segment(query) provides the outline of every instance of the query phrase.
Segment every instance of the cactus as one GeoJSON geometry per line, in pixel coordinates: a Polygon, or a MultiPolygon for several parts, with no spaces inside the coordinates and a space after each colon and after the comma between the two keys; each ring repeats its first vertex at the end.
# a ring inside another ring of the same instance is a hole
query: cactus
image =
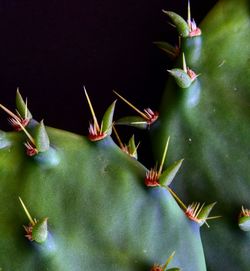
{"type": "MultiPolygon", "coordinates": [[[[219,2],[205,19],[200,26],[202,34],[194,37],[185,36],[185,24],[177,28],[181,37],[181,45],[179,49],[179,56],[176,60],[176,67],[169,69],[170,77],[167,84],[160,111],[160,124],[152,131],[152,135],[156,157],[160,156],[160,150],[163,144],[159,144],[166,136],[170,136],[173,146],[169,151],[169,157],[173,159],[181,155],[185,159],[181,170],[173,184],[173,189],[185,201],[197,200],[203,202],[216,201],[216,212],[222,216],[209,230],[205,228],[202,232],[203,245],[207,262],[208,270],[249,270],[250,260],[248,256],[249,244],[249,213],[250,200],[249,179],[250,174],[249,167],[249,99],[250,73],[249,66],[250,46],[250,31],[249,1],[242,0],[238,1],[228,0],[219,2]],[[194,76],[192,80],[187,69],[192,69],[198,76],[194,76]]],[[[179,15],[167,12],[166,14],[173,23],[180,24],[179,15]]],[[[167,48],[164,42],[160,42],[159,47],[167,48]]]]}
{"type": "Polygon", "coordinates": [[[248,188],[248,141],[249,129],[246,124],[249,116],[247,98],[250,79],[247,58],[250,54],[249,44],[249,5],[247,0],[221,0],[198,28],[192,19],[189,5],[187,21],[173,11],[163,11],[176,27],[181,42],[178,47],[162,42],[155,43],[176,61],[174,68],[167,68],[170,76],[159,113],[149,108],[141,111],[123,96],[115,91],[116,96],[134,109],[139,115],[115,119],[116,100],[110,105],[99,122],[90,98],[84,87],[86,102],[92,115],[88,137],[46,126],[44,120],[37,121],[28,108],[28,104],[17,90],[16,96],[16,113],[0,103],[1,110],[8,114],[10,123],[15,131],[10,132],[0,131],[0,145],[1,215],[0,270],[64,271],[69,270],[173,271],[239,270],[246,271],[250,263],[248,255],[250,206],[248,188]],[[149,130],[154,146],[156,165],[149,170],[137,160],[137,147],[133,135],[127,145],[122,142],[116,129],[117,125],[130,125],[149,130]],[[219,218],[210,223],[213,218],[219,218]]]}
{"type": "MultiPolygon", "coordinates": [[[[145,183],[147,169],[134,158],[117,146],[111,138],[115,101],[105,112],[102,122],[99,124],[86,89],[85,94],[94,120],[90,125],[88,138],[45,126],[43,121],[39,122],[34,120],[19,92],[17,92],[17,115],[1,104],[2,109],[10,115],[10,122],[17,132],[1,132],[0,168],[1,176],[1,213],[2,221],[0,225],[1,238],[0,253],[0,262],[2,270],[120,270],[161,270],[158,268],[181,270],[206,270],[202,246],[198,226],[184,214],[169,191],[167,184],[149,188],[145,183]],[[15,255],[15,260],[11,261],[10,255],[15,255]]],[[[176,175],[171,168],[164,177],[170,180],[176,175]]],[[[134,154],[136,147],[131,139],[128,149],[134,154]]]]}

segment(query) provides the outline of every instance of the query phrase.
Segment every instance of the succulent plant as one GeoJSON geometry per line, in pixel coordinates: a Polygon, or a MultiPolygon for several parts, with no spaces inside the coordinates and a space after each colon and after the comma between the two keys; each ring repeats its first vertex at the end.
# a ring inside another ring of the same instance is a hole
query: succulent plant
{"type": "Polygon", "coordinates": [[[250,132],[247,123],[249,116],[249,76],[250,34],[248,30],[250,25],[249,4],[247,0],[221,0],[198,28],[192,18],[189,4],[187,21],[173,11],[163,11],[176,28],[181,39],[177,47],[164,42],[156,42],[175,62],[174,68],[167,68],[170,75],[159,112],[149,109],[139,110],[122,95],[115,91],[116,96],[134,109],[138,115],[115,119],[116,100],[109,106],[100,122],[97,118],[89,94],[84,87],[84,95],[92,116],[87,137],[47,126],[44,120],[37,121],[28,108],[28,104],[17,89],[15,111],[0,104],[3,113],[7,113],[13,132],[0,131],[0,193],[1,215],[0,270],[64,271],[68,270],[173,271],[239,270],[247,271],[250,261],[248,256],[250,221],[248,180],[250,171],[247,166],[249,162],[248,141],[250,132]],[[127,144],[122,143],[117,129],[117,125],[128,125],[146,129],[145,133],[150,133],[157,163],[149,170],[137,158],[137,145],[133,135],[127,144]],[[209,219],[219,218],[210,223],[209,219]]]}
{"type": "MultiPolygon", "coordinates": [[[[250,175],[249,166],[249,141],[250,137],[249,120],[250,113],[249,106],[250,80],[249,58],[250,54],[250,31],[249,1],[239,0],[241,1],[228,0],[220,1],[200,25],[201,35],[190,37],[179,32],[181,43],[175,67],[169,71],[171,76],[168,81],[160,110],[159,125],[152,133],[155,153],[159,157],[163,145],[162,140],[167,136],[171,136],[172,148],[168,151],[171,159],[181,156],[185,159],[181,169],[173,185],[173,189],[186,201],[217,202],[216,211],[222,217],[213,223],[211,229],[203,228],[202,237],[208,270],[249,270],[250,258],[247,256],[250,242],[249,228],[249,213],[248,209],[250,205],[249,188],[250,175]],[[200,75],[192,80],[187,69],[191,69],[200,75]]],[[[179,15],[167,13],[172,21],[179,15]]],[[[166,48],[165,43],[159,43],[160,47],[166,48]]]]}
{"type": "Polygon", "coordinates": [[[168,188],[168,184],[175,176],[177,169],[173,166],[167,172],[163,171],[165,182],[155,187],[148,187],[145,182],[148,170],[135,159],[136,147],[132,138],[127,149],[119,148],[111,138],[115,101],[106,111],[100,124],[97,119],[86,89],[85,94],[93,117],[87,137],[45,126],[43,121],[39,122],[33,119],[27,104],[17,90],[16,102],[17,114],[13,112],[1,104],[1,108],[10,115],[10,123],[16,131],[12,132],[1,132],[0,168],[1,176],[1,213],[2,221],[0,228],[2,235],[0,261],[2,270],[85,270],[156,270],[162,266],[179,268],[205,270],[205,262],[198,226],[187,218],[176,202],[168,188]],[[15,255],[15,260],[11,261],[9,255],[15,255]]]}

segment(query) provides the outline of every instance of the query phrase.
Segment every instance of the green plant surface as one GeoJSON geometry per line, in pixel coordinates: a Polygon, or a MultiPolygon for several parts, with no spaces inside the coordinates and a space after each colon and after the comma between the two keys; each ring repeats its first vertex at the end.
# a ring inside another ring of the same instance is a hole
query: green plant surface
{"type": "MultiPolygon", "coordinates": [[[[154,264],[164,264],[170,255],[175,251],[175,255],[168,267],[178,267],[184,270],[206,270],[202,246],[200,238],[199,227],[185,216],[167,189],[159,187],[147,188],[144,183],[146,168],[121,150],[109,136],[99,142],[91,142],[88,138],[52,128],[46,127],[50,140],[50,149],[30,157],[26,155],[24,143],[27,136],[22,132],[1,132],[0,167],[1,184],[0,189],[0,214],[1,218],[0,229],[1,236],[0,249],[0,265],[3,270],[58,271],[79,270],[118,270],[129,271],[150,270],[154,264]],[[47,221],[48,233],[39,237],[39,242],[27,240],[23,226],[28,226],[29,222],[25,209],[29,212],[32,220],[47,221]]],[[[31,133],[33,128],[27,128],[31,133]]]]}
{"type": "MultiPolygon", "coordinates": [[[[163,139],[170,135],[172,144],[169,150],[169,156],[174,159],[180,156],[184,158],[182,169],[173,184],[173,188],[184,201],[217,202],[216,210],[222,217],[215,221],[210,222],[211,228],[202,230],[202,239],[209,270],[236,270],[245,271],[249,270],[250,262],[249,254],[250,234],[239,229],[238,224],[238,217],[242,206],[249,209],[250,203],[250,170],[249,166],[250,156],[249,148],[250,130],[249,126],[250,114],[250,16],[250,3],[246,0],[223,0],[218,3],[201,24],[202,35],[197,37],[183,38],[181,50],[185,55],[187,66],[199,75],[188,88],[180,88],[172,77],[168,81],[160,112],[159,122],[152,131],[152,137],[156,157],[160,158],[163,139]]],[[[181,69],[182,57],[181,54],[175,66],[181,69]]]]}

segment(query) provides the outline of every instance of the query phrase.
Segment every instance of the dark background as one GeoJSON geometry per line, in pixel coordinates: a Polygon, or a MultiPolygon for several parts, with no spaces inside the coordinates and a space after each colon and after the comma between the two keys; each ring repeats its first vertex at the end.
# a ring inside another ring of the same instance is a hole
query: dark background
{"type": "MultiPolygon", "coordinates": [[[[174,10],[186,18],[187,1],[181,0],[150,0],[146,1],[84,0],[62,1],[0,0],[0,102],[13,110],[16,89],[18,86],[24,97],[28,97],[30,111],[37,120],[44,119],[47,125],[65,129],[86,135],[90,115],[83,91],[83,85],[85,85],[99,117],[115,98],[112,89],[116,90],[142,109],[149,106],[155,109],[159,108],[160,98],[167,76],[166,69],[170,67],[171,63],[167,58],[152,42],[159,40],[166,40],[177,44],[177,36],[174,30],[168,23],[168,18],[162,13],[161,9],[174,10]]],[[[192,0],[192,15],[198,24],[216,1],[204,1],[192,0]]],[[[119,101],[116,112],[117,116],[133,112],[119,101]]],[[[5,113],[0,112],[0,129],[9,129],[5,113]]]]}

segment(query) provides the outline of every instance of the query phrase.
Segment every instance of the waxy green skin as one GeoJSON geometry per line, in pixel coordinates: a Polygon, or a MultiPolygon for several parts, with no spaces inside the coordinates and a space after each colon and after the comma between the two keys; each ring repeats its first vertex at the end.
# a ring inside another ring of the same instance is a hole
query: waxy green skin
{"type": "Polygon", "coordinates": [[[164,264],[169,256],[175,251],[175,255],[168,268],[178,267],[188,271],[198,270],[206,271],[205,263],[198,225],[187,218],[168,191],[163,188],[147,188],[144,184],[146,169],[137,161],[126,154],[108,137],[98,142],[91,142],[85,137],[52,128],[46,128],[54,152],[42,153],[32,157],[26,155],[23,143],[27,139],[23,132],[1,132],[0,143],[0,196],[0,214],[1,218],[0,229],[1,236],[0,249],[0,267],[4,270],[65,271],[72,270],[76,271],[89,270],[129,271],[150,270],[154,263],[164,264]],[[48,239],[43,243],[39,244],[26,238],[23,225],[28,225],[29,221],[19,201],[18,196],[22,199],[33,218],[39,219],[48,218],[48,239]],[[48,159],[52,153],[53,159],[48,159]]]}
{"type": "Polygon", "coordinates": [[[171,137],[172,146],[169,150],[171,160],[181,156],[185,159],[180,173],[173,184],[174,188],[184,201],[217,202],[216,211],[222,218],[210,222],[211,228],[202,230],[202,238],[208,269],[212,271],[219,270],[233,270],[248,271],[250,264],[249,250],[250,244],[250,234],[240,230],[237,224],[238,218],[242,205],[249,209],[250,203],[250,169],[249,165],[250,157],[249,147],[250,131],[249,125],[250,115],[250,58],[250,3],[246,0],[228,0],[219,2],[206,18],[201,25],[202,37],[187,38],[182,40],[182,49],[185,53],[187,65],[201,76],[187,89],[180,89],[171,77],[168,81],[160,112],[159,124],[154,129],[152,138],[159,157],[161,147],[159,143],[167,136],[171,137]]]}
{"type": "MultiPolygon", "coordinates": [[[[146,170],[144,166],[121,151],[109,137],[98,142],[91,142],[85,137],[47,127],[51,146],[49,150],[32,157],[27,157],[23,143],[27,140],[23,132],[4,133],[0,131],[0,213],[1,217],[0,230],[1,237],[0,248],[0,269],[5,270],[67,271],[90,270],[129,271],[150,270],[155,263],[164,264],[170,255],[175,251],[175,255],[168,268],[177,267],[187,271],[207,271],[201,242],[199,225],[189,220],[166,189],[161,187],[149,188],[145,187],[144,181],[146,170]],[[32,216],[37,219],[48,218],[48,239],[43,243],[39,244],[26,238],[22,225],[28,225],[29,221],[19,201],[19,196],[23,200],[32,216]]],[[[202,237],[209,270],[249,270],[249,233],[240,230],[237,223],[242,204],[248,209],[250,205],[249,180],[249,104],[249,88],[250,84],[249,63],[250,48],[249,15],[249,3],[245,0],[222,0],[205,20],[201,27],[203,32],[202,37],[186,38],[182,40],[182,49],[185,53],[187,65],[201,75],[186,89],[179,89],[173,79],[169,80],[158,123],[151,129],[160,161],[164,146],[159,146],[171,135],[171,144],[169,148],[168,161],[185,158],[182,168],[173,184],[174,189],[187,204],[196,201],[209,203],[217,200],[216,213],[223,215],[220,220],[208,222],[212,228],[202,230],[202,237]]],[[[181,59],[176,66],[181,67],[181,59]]]]}

